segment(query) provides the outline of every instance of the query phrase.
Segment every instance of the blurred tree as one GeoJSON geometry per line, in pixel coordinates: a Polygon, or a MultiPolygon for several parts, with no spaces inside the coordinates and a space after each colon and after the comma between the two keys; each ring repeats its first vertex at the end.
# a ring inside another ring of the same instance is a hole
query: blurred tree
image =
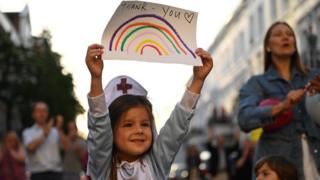
{"type": "Polygon", "coordinates": [[[13,111],[15,107],[19,104],[24,101],[21,93],[23,81],[26,81],[29,76],[24,74],[25,70],[25,64],[23,55],[25,54],[25,49],[21,47],[16,47],[16,45],[12,42],[10,38],[10,34],[6,33],[3,29],[0,29],[0,100],[4,110],[5,117],[6,121],[6,129],[11,129],[11,122],[8,120],[13,118],[13,111]]]}
{"type": "Polygon", "coordinates": [[[50,108],[50,112],[53,116],[60,114],[64,116],[65,121],[74,120],[77,115],[84,112],[84,110],[75,96],[74,91],[73,79],[71,74],[65,73],[63,68],[60,63],[61,56],[51,50],[51,45],[50,41],[51,36],[48,31],[44,31],[40,37],[35,37],[33,40],[33,46],[28,48],[17,46],[10,40],[10,34],[0,30],[0,100],[6,107],[6,129],[11,130],[11,125],[10,121],[13,114],[13,108],[17,108],[24,127],[31,125],[33,122],[30,115],[31,113],[31,104],[36,101],[43,101],[47,102],[50,108]]]}

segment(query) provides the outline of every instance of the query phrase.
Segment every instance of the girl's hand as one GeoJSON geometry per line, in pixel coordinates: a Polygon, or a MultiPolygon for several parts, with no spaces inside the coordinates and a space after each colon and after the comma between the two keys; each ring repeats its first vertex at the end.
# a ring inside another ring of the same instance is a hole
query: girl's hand
{"type": "Polygon", "coordinates": [[[204,66],[194,66],[193,70],[194,78],[197,80],[204,81],[207,76],[211,70],[213,66],[213,63],[211,55],[207,52],[202,49],[203,48],[199,48],[194,52],[201,58],[203,65],[204,66]]]}
{"type": "Polygon", "coordinates": [[[193,71],[193,79],[191,84],[188,89],[192,92],[199,94],[200,94],[203,84],[207,76],[210,72],[213,66],[213,63],[212,58],[209,53],[200,48],[198,48],[195,53],[201,58],[203,65],[204,66],[194,66],[193,71]]]}
{"type": "Polygon", "coordinates": [[[93,44],[89,46],[87,50],[86,61],[87,66],[91,74],[91,77],[94,78],[101,78],[102,74],[103,66],[103,61],[101,57],[102,56],[104,47],[101,45],[97,44],[93,44]]]}

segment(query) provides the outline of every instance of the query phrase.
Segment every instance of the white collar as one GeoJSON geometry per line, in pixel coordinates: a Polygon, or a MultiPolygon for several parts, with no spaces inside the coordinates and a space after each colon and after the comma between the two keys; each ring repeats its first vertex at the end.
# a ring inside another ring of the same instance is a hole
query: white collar
{"type": "Polygon", "coordinates": [[[119,180],[136,180],[141,179],[148,180],[152,180],[152,178],[150,170],[148,164],[143,160],[138,159],[138,160],[131,162],[123,161],[119,164],[117,164],[117,176],[119,180]]]}

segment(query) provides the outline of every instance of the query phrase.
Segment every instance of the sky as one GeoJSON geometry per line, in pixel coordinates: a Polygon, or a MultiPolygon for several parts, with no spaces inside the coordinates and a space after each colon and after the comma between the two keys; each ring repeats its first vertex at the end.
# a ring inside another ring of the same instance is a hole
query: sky
{"type": "MultiPolygon", "coordinates": [[[[87,95],[90,85],[90,75],[85,64],[86,49],[91,43],[100,43],[104,29],[117,7],[122,0],[18,0],[0,0],[0,9],[3,11],[9,11],[21,9],[27,3],[29,7],[32,32],[33,35],[37,36],[45,29],[50,30],[52,37],[52,49],[62,55],[62,63],[65,73],[69,73],[73,74],[76,96],[85,109],[88,110],[87,95]]],[[[148,90],[148,96],[154,107],[155,111],[156,124],[158,129],[164,124],[174,106],[180,99],[185,89],[187,82],[192,75],[192,66],[171,64],[149,63],[122,61],[104,61],[103,85],[107,84],[109,80],[118,75],[128,75],[134,78],[148,90]]],[[[198,12],[197,35],[197,46],[206,49],[213,43],[216,36],[238,6],[241,0],[147,0],[150,2],[169,5],[198,12]]],[[[77,117],[77,123],[82,134],[86,136],[87,130],[86,113],[77,117]]]]}

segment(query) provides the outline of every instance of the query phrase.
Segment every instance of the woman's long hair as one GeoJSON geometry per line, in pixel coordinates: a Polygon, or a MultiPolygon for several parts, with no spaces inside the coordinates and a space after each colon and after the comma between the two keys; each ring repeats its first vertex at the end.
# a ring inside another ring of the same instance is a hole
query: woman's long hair
{"type": "Polygon", "coordinates": [[[272,53],[267,51],[268,44],[271,36],[272,31],[274,27],[281,24],[287,26],[291,31],[293,35],[295,40],[295,44],[294,45],[296,50],[292,56],[291,57],[291,68],[294,66],[296,66],[299,72],[306,76],[307,72],[307,71],[303,64],[302,65],[300,57],[297,47],[296,37],[293,30],[289,24],[285,22],[277,21],[271,25],[267,31],[267,32],[264,39],[264,70],[266,71],[273,62],[272,61],[272,53]]]}
{"type": "MultiPolygon", "coordinates": [[[[136,107],[143,107],[146,109],[149,116],[151,122],[149,123],[153,124],[154,118],[152,112],[152,105],[148,99],[144,96],[126,95],[122,96],[121,96],[112,102],[109,107],[109,117],[110,115],[111,124],[113,132],[115,127],[122,115],[128,111],[130,109],[136,107]]],[[[117,163],[121,161],[122,160],[118,159],[117,150],[113,142],[112,159],[112,161],[110,177],[111,180],[116,180],[117,178],[117,166],[116,168],[117,163]]],[[[151,131],[153,127],[153,125],[152,124],[151,127],[151,131]]],[[[152,141],[153,143],[153,139],[152,137],[152,141]]],[[[150,149],[152,145],[151,145],[149,149],[150,149]]],[[[145,153],[148,152],[147,150],[145,153]]]]}

